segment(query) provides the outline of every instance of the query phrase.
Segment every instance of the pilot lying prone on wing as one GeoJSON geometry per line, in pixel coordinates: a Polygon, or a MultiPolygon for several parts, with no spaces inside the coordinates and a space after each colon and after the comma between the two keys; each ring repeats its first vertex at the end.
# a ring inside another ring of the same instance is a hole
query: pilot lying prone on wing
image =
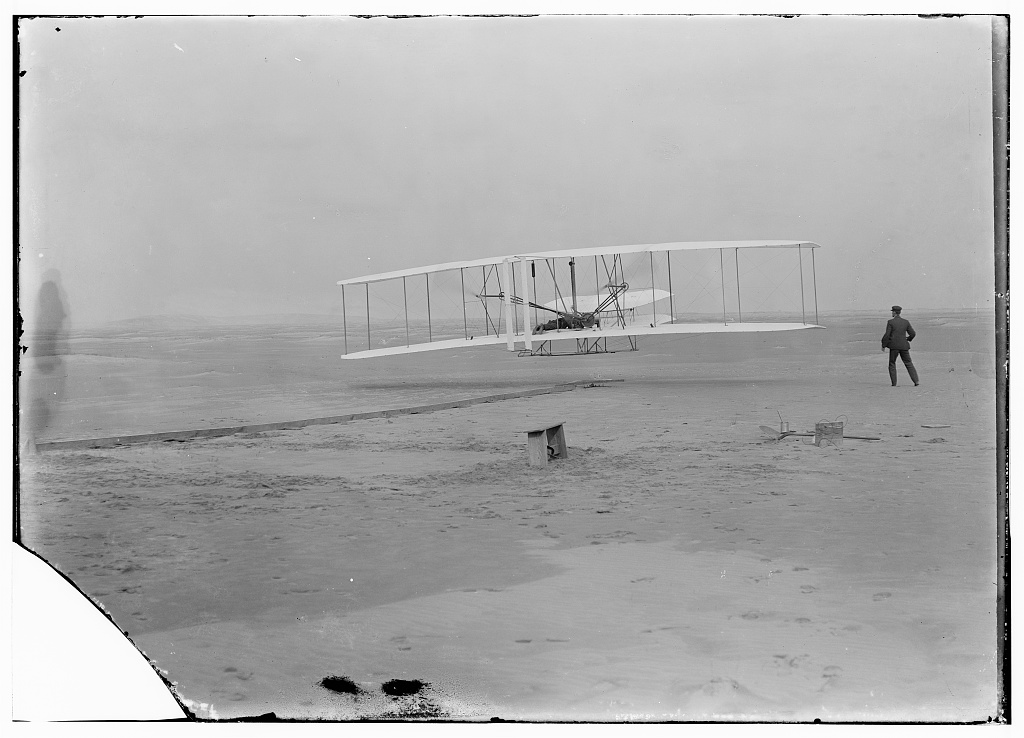
{"type": "Polygon", "coordinates": [[[600,326],[599,320],[592,314],[587,314],[583,315],[561,315],[554,319],[536,326],[534,330],[535,333],[542,333],[546,331],[561,329],[569,329],[580,330],[600,326]]]}

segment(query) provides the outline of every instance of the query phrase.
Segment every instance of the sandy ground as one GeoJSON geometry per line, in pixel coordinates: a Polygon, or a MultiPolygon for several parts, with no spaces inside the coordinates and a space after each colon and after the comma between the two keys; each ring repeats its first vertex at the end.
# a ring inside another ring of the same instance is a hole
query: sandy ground
{"type": "Polygon", "coordinates": [[[923,386],[914,388],[900,365],[900,386],[891,389],[878,342],[887,316],[821,316],[828,329],[786,334],[644,340],[639,352],[596,357],[522,359],[493,348],[361,361],[340,361],[338,333],[317,325],[74,336],[65,399],[42,441],[297,419],[420,404],[579,380],[621,380],[559,393],[423,414],[204,440],[42,453],[22,460],[21,512],[24,541],[96,599],[177,687],[179,696],[198,716],[222,718],[275,712],[280,717],[341,718],[389,716],[558,720],[985,720],[996,711],[994,349],[989,316],[907,313],[919,333],[914,352],[923,386]],[[796,431],[846,415],[846,434],[882,437],[825,448],[763,436],[758,425],[778,426],[780,412],[796,431]],[[527,466],[526,429],[564,420],[570,457],[543,468],[527,466]],[[392,698],[380,686],[397,678],[426,684],[417,695],[392,698]],[[359,694],[333,692],[319,684],[327,676],[347,677],[359,694]]]}

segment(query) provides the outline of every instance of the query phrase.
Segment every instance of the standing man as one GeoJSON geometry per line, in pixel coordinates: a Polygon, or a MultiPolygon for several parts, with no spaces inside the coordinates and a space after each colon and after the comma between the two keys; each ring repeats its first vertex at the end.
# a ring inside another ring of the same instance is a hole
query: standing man
{"type": "Polygon", "coordinates": [[[915,386],[919,386],[919,378],[910,355],[910,342],[916,337],[916,333],[909,321],[901,317],[902,308],[895,304],[892,308],[892,318],[888,320],[885,333],[881,340],[882,350],[889,350],[888,372],[893,386],[897,386],[897,376],[896,363],[897,355],[901,358],[915,386]]]}

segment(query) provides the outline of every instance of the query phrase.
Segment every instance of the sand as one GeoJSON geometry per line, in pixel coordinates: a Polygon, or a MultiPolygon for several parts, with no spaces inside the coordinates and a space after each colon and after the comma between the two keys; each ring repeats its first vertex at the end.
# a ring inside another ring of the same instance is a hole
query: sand
{"type": "Polygon", "coordinates": [[[66,396],[42,441],[300,419],[437,402],[586,380],[598,386],[420,414],[199,440],[43,452],[22,460],[22,539],[106,608],[199,717],[226,718],[274,712],[279,717],[346,719],[368,717],[564,720],[754,720],[983,721],[996,713],[995,383],[992,320],[984,314],[908,314],[919,334],[913,351],[923,386],[914,388],[901,365],[900,386],[891,389],[878,342],[887,315],[822,315],[828,329],[783,334],[641,340],[641,351],[603,356],[525,359],[490,348],[353,362],[339,360],[341,337],[329,322],[78,333],[71,338],[66,396]],[[780,412],[795,431],[845,415],[847,434],[882,438],[823,447],[765,437],[758,425],[778,426],[780,412]],[[570,457],[540,468],[527,465],[526,430],[551,421],[564,421],[570,457]],[[418,695],[392,698],[380,686],[396,678],[424,683],[418,695]],[[361,693],[332,692],[320,684],[328,676],[348,677],[361,693]]]}

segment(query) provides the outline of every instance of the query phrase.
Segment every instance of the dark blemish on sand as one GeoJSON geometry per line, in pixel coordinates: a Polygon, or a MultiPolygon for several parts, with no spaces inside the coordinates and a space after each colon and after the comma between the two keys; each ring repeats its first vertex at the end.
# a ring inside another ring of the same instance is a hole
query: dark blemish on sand
{"type": "Polygon", "coordinates": [[[798,567],[793,567],[793,571],[809,571],[809,568],[805,567],[798,567]]]}
{"type": "Polygon", "coordinates": [[[518,639],[514,642],[523,644],[527,644],[532,642],[532,639],[518,639]]]}
{"type": "Polygon", "coordinates": [[[227,722],[277,722],[279,719],[273,711],[256,716],[235,718],[227,720],[227,722]]]}
{"type": "Polygon", "coordinates": [[[882,601],[888,599],[892,596],[890,592],[881,592],[873,595],[873,601],[882,601]]]}
{"type": "Polygon", "coordinates": [[[384,694],[397,698],[417,694],[429,684],[420,680],[412,680],[394,679],[381,684],[381,689],[384,694]]]}
{"type": "Polygon", "coordinates": [[[358,695],[362,694],[363,690],[347,676],[332,676],[334,675],[323,678],[319,685],[336,693],[358,695]]]}

